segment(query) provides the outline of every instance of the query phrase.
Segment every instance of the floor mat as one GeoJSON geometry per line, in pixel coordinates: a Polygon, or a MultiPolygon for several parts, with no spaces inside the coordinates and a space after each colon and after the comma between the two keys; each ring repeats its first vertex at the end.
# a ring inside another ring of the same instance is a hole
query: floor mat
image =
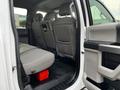
{"type": "Polygon", "coordinates": [[[44,81],[45,82],[40,82],[35,79],[34,76],[31,76],[31,84],[34,89],[35,90],[47,90],[51,89],[51,88],[56,86],[61,83],[66,81],[69,82],[73,75],[75,70],[74,71],[74,67],[70,65],[56,60],[56,61],[50,69],[50,75],[49,79],[44,81]]]}

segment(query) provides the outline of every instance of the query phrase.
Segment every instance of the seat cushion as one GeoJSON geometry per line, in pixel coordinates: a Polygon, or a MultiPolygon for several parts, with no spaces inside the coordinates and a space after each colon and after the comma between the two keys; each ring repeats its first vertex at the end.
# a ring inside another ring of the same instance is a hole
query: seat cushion
{"type": "Polygon", "coordinates": [[[21,56],[20,54],[21,61],[25,70],[26,74],[28,75],[36,73],[46,69],[50,67],[54,62],[54,58],[55,58],[53,53],[46,51],[42,49],[40,49],[36,47],[30,45],[24,44],[20,44],[20,52],[21,56]]]}

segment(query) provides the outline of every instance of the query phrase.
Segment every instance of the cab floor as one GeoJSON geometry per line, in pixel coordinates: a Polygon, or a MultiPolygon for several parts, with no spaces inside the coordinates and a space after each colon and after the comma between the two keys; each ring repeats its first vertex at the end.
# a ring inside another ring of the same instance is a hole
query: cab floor
{"type": "Polygon", "coordinates": [[[51,88],[55,88],[53,87],[60,85],[58,84],[62,84],[62,82],[69,82],[73,75],[74,75],[74,71],[75,71],[74,65],[71,65],[70,63],[68,64],[66,59],[66,63],[65,61],[64,63],[59,60],[56,60],[52,67],[50,69],[50,75],[49,79],[46,80],[41,82],[34,78],[34,76],[30,76],[31,78],[31,82],[30,83],[34,89],[35,90],[51,90],[49,89],[54,90],[51,88]]]}

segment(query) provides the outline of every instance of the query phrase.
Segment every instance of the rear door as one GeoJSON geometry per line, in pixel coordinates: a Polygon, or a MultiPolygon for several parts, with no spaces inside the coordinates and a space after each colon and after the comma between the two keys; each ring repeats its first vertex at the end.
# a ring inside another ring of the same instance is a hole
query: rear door
{"type": "Polygon", "coordinates": [[[85,67],[84,78],[84,82],[88,90],[120,90],[120,24],[116,22],[115,21],[113,17],[103,4],[100,1],[96,0],[85,0],[85,3],[87,7],[87,10],[89,22],[90,23],[87,28],[86,35],[86,42],[84,43],[85,51],[85,67]]]}

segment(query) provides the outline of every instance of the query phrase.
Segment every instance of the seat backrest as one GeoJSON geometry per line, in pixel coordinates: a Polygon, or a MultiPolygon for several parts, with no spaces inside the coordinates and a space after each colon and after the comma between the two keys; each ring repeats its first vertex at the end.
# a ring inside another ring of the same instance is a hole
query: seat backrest
{"type": "Polygon", "coordinates": [[[55,19],[55,13],[49,13],[45,18],[44,20],[41,24],[43,31],[44,36],[48,49],[54,49],[55,51],[56,47],[55,42],[54,34],[52,26],[52,23],[55,19]]]}
{"type": "Polygon", "coordinates": [[[61,18],[57,18],[53,23],[54,32],[55,36],[56,43],[56,47],[58,55],[65,57],[69,57],[74,58],[75,52],[75,21],[72,17],[68,17],[66,16],[70,16],[71,12],[70,14],[70,10],[69,5],[64,4],[66,5],[62,6],[61,7],[63,8],[60,8],[59,13],[60,16],[65,16],[61,18]]]}
{"type": "Polygon", "coordinates": [[[40,24],[42,20],[43,16],[40,14],[36,14],[33,19],[32,28],[35,39],[36,44],[35,45],[41,48],[46,48],[47,46],[46,45],[46,41],[45,43],[44,37],[42,31],[42,27],[41,29],[40,24]]]}

